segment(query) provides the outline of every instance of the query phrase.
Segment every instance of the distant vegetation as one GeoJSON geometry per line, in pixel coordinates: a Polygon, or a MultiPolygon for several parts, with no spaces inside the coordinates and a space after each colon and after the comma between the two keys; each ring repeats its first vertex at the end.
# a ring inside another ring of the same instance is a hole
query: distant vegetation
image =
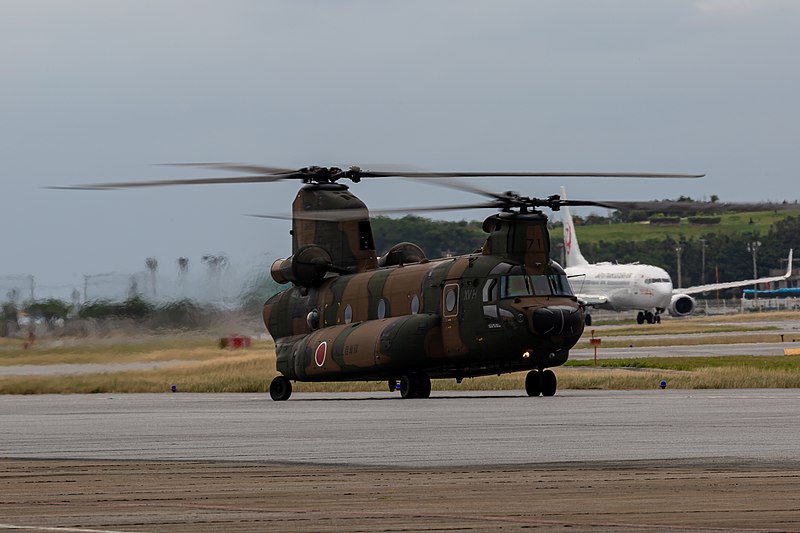
{"type": "Polygon", "coordinates": [[[417,216],[409,215],[399,219],[393,219],[382,216],[371,218],[372,227],[378,254],[384,254],[392,245],[405,241],[413,242],[421,246],[428,258],[437,258],[449,255],[459,255],[469,253],[481,247],[486,238],[486,234],[482,231],[482,222],[476,221],[467,222],[437,221],[417,216]]]}

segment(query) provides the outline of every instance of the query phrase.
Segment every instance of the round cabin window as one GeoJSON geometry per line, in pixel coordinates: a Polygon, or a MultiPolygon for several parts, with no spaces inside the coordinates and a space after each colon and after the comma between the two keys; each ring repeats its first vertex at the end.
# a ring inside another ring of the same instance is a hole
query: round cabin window
{"type": "Polygon", "coordinates": [[[352,306],[349,304],[345,307],[344,312],[344,321],[347,325],[348,324],[352,322],[353,314],[352,306]]]}
{"type": "Polygon", "coordinates": [[[445,308],[448,313],[452,313],[455,310],[457,297],[456,296],[456,289],[451,287],[447,289],[445,296],[445,308]]]}
{"type": "Polygon", "coordinates": [[[386,314],[386,303],[384,299],[380,299],[377,306],[377,315],[378,319],[381,319],[385,318],[386,314]]]}
{"type": "Polygon", "coordinates": [[[411,312],[412,314],[416,314],[419,312],[420,304],[418,295],[414,294],[411,300],[410,307],[411,305],[411,312]]]}

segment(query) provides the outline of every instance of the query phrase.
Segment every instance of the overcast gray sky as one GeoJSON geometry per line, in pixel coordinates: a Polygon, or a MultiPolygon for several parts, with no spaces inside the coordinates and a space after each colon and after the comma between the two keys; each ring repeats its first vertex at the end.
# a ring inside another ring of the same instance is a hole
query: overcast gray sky
{"type": "MultiPolygon", "coordinates": [[[[297,183],[85,192],[46,190],[41,186],[120,180],[202,177],[217,174],[150,165],[178,161],[233,161],[297,167],[313,164],[409,164],[432,170],[625,171],[706,172],[708,177],[693,181],[501,180],[481,186],[533,195],[554,195],[563,183],[573,199],[646,199],[717,194],[726,201],[799,199],[796,171],[800,133],[799,2],[789,0],[547,1],[218,1],[0,0],[0,175],[3,221],[0,274],[33,274],[41,287],[75,284],[84,273],[141,271],[146,256],[156,256],[170,270],[177,257],[223,252],[244,269],[290,254],[289,222],[244,218],[243,213],[288,213],[297,183]]],[[[373,208],[469,201],[470,195],[400,180],[372,180],[351,187],[373,208]]],[[[483,219],[489,211],[448,213],[449,218],[483,219]]]]}

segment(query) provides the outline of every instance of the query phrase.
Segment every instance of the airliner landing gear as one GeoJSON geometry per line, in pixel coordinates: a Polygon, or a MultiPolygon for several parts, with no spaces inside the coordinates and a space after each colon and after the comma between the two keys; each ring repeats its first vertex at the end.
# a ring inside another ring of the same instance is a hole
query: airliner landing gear
{"type": "Polygon", "coordinates": [[[637,323],[641,325],[645,323],[651,324],[656,323],[660,323],[660,317],[658,313],[654,313],[650,311],[640,311],[637,315],[637,323]]]}
{"type": "Polygon", "coordinates": [[[592,318],[590,314],[586,313],[585,316],[584,320],[585,326],[591,326],[592,322],[592,318]]]}

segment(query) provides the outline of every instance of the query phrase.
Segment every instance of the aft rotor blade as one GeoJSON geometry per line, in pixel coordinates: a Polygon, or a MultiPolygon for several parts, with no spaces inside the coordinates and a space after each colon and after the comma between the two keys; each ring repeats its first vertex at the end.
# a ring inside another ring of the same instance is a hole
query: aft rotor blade
{"type": "Polygon", "coordinates": [[[296,172],[297,169],[259,165],[224,162],[198,163],[184,162],[186,163],[167,163],[159,164],[159,166],[172,166],[185,167],[202,168],[250,173],[271,174],[290,174],[296,172]]]}
{"type": "Polygon", "coordinates": [[[262,183],[280,181],[293,178],[280,175],[261,175],[259,176],[240,176],[209,178],[164,180],[150,181],[120,182],[91,184],[71,186],[50,186],[45,188],[51,189],[72,190],[107,190],[146,187],[186,185],[224,184],[243,183],[262,183]]]}

